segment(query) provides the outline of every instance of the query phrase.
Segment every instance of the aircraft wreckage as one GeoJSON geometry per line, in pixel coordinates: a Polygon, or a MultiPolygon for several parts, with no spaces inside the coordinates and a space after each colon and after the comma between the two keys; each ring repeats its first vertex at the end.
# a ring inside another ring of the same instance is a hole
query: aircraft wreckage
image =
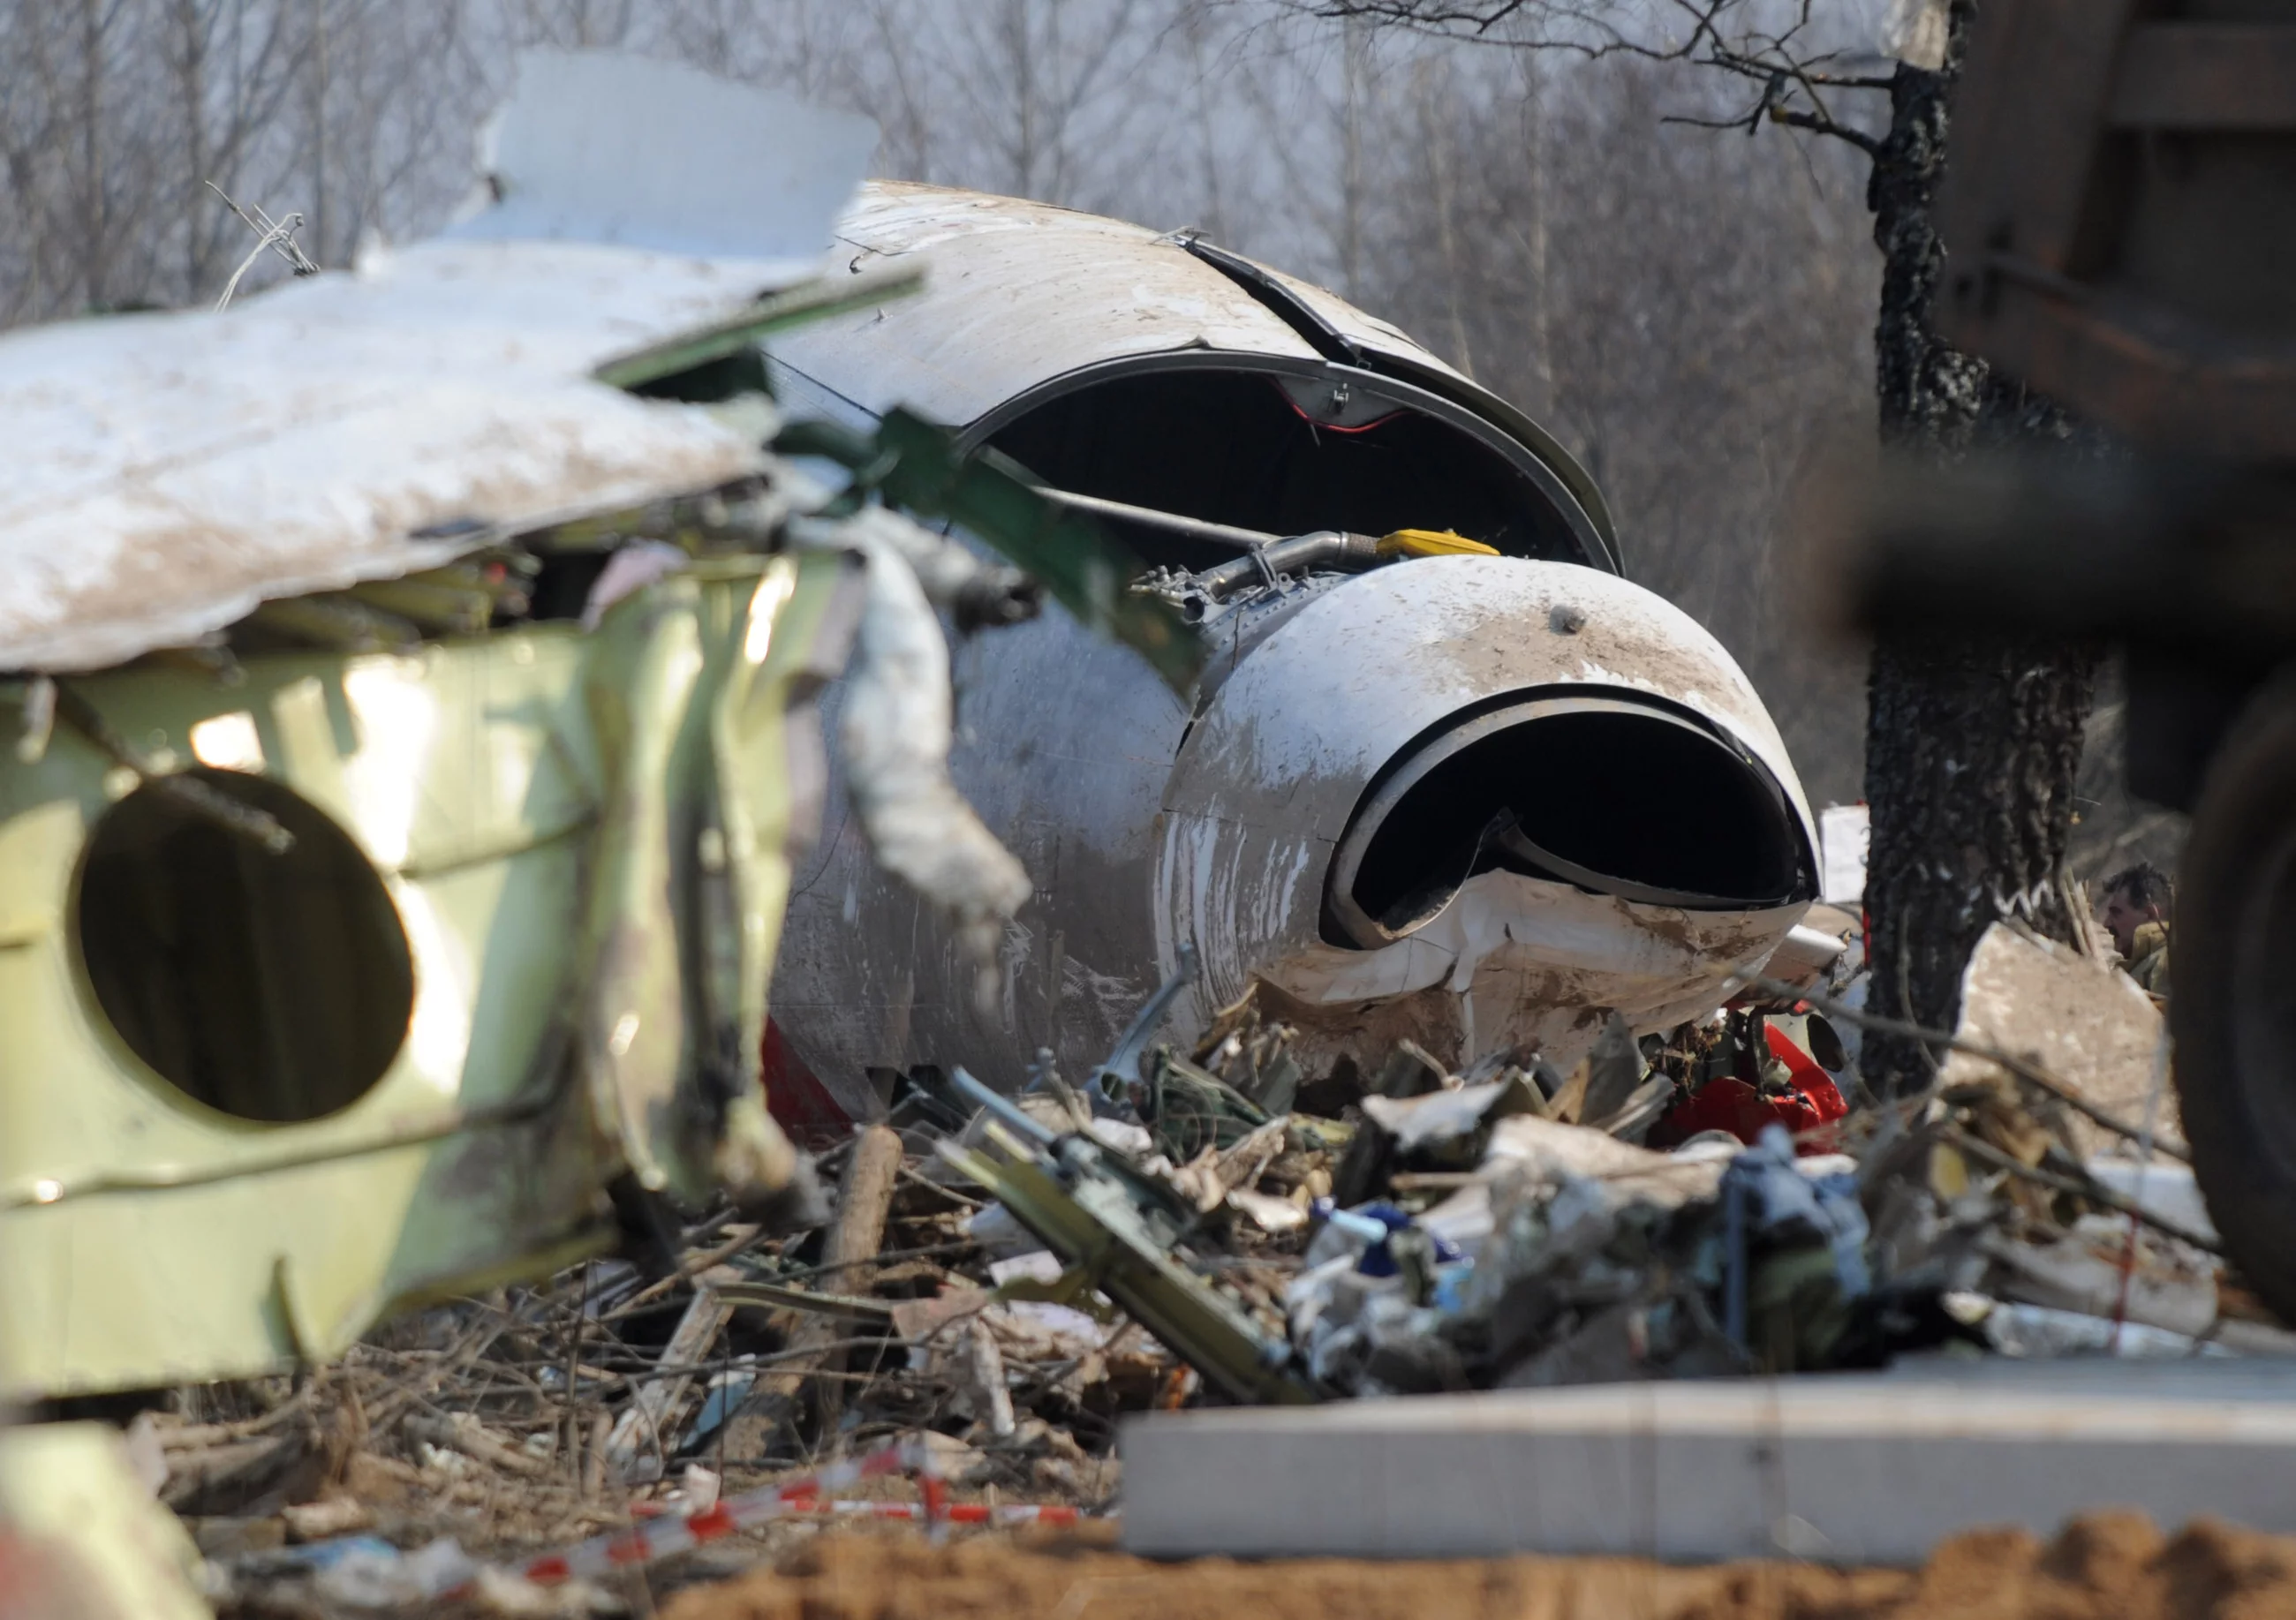
{"type": "Polygon", "coordinates": [[[776,448],[806,437],[768,392],[758,344],[795,323],[914,286],[914,270],[826,274],[823,250],[877,139],[867,120],[613,53],[537,52],[488,136],[473,209],[447,233],[216,309],[88,318],[0,336],[0,421],[14,451],[0,476],[0,695],[16,724],[0,760],[0,1563],[61,1556],[101,1613],[191,1616],[193,1555],[102,1423],[7,1420],[86,1398],[318,1364],[395,1311],[553,1270],[661,1231],[667,1207],[721,1197],[781,1224],[820,1209],[807,1162],[767,1115],[755,1058],[792,855],[813,838],[824,787],[817,693],[837,679],[842,801],[877,853],[988,959],[1030,884],[949,784],[950,665],[939,613],[972,626],[1025,618],[1046,594],[1185,688],[1201,648],[1171,606],[1125,594],[1128,569],[1093,526],[900,412],[850,447],[870,475],[816,480],[776,448]],[[988,560],[903,513],[949,521],[1023,567],[988,560]]]}
{"type": "MultiPolygon", "coordinates": [[[[1835,944],[1794,931],[1815,888],[1812,822],[1775,728],[1728,655],[1685,615],[1621,579],[1612,528],[1592,483],[1538,428],[1379,322],[1206,243],[997,198],[891,184],[853,198],[873,128],[685,70],[591,53],[535,53],[493,135],[481,204],[447,234],[209,311],[98,317],[0,337],[0,418],[16,451],[0,484],[0,692],[18,726],[0,761],[0,999],[12,1037],[0,1057],[0,1404],[104,1395],[322,1362],[393,1311],[602,1253],[675,1204],[725,1193],[766,1217],[808,1201],[806,1164],[769,1115],[813,1125],[877,1107],[873,1072],[962,1061],[1013,1087],[1037,1049],[1086,1065],[1185,961],[1201,965],[1171,1016],[1184,1035],[1254,981],[1332,1052],[1357,1035],[1414,1035],[1447,1060],[1528,1043],[1567,1062],[1613,1010],[1646,1029],[1710,1010],[1734,973],[1835,944]]],[[[56,1503],[140,1501],[109,1429],[43,1423],[0,1432],[0,1521],[101,1549],[104,1531],[56,1503]]],[[[182,1576],[100,1555],[126,1613],[182,1576]]]]}
{"type": "Polygon", "coordinates": [[[912,893],[881,872],[840,802],[792,886],[767,1051],[767,1086],[783,1119],[816,1125],[875,1110],[898,1071],[957,1062],[1014,1085],[1041,1050],[1071,1074],[1089,1071],[1188,952],[1201,970],[1171,1010],[1173,1037],[1190,1039],[1255,981],[1312,1054],[1409,1035],[1456,1067],[1496,1049],[1533,1046],[1567,1068],[1614,1010],[1643,1031],[1710,1012],[1736,972],[1808,970],[1840,944],[1795,927],[1816,894],[1815,825],[1784,746],[1756,692],[1726,650],[1686,614],[1624,578],[1612,520],[1587,474],[1536,423],[1382,321],[1207,241],[1019,200],[912,184],[872,184],[838,227],[848,274],[917,262],[928,272],[919,297],[816,323],[775,345],[770,366],[786,407],[864,428],[897,405],[960,428],[960,444],[1001,451],[1114,529],[1151,569],[1133,588],[1179,605],[1212,651],[1193,692],[1178,696],[1132,656],[1057,614],[957,648],[962,715],[952,777],[1036,884],[1004,941],[996,1002],[978,1005],[969,959],[912,893]]]}
{"type": "Polygon", "coordinates": [[[1612,1010],[1645,1030],[1710,1011],[1734,973],[1835,944],[1793,932],[1814,891],[1812,822],[1779,737],[1735,664],[1686,616],[1621,578],[1610,520],[1591,482],[1538,427],[1378,321],[1206,243],[1013,200],[900,184],[864,187],[819,251],[874,139],[868,127],[676,70],[585,53],[529,61],[487,165],[491,200],[445,235],[214,311],[70,322],[0,340],[0,412],[20,454],[0,495],[0,661],[20,724],[0,765],[0,858],[11,863],[0,990],[15,1037],[0,1059],[0,1393],[50,1398],[235,1375],[334,1354],[388,1311],[604,1248],[655,1198],[802,1199],[803,1165],[779,1128],[872,1110],[873,1072],[962,1061],[1012,1088],[1040,1048],[1082,1069],[1186,960],[1201,965],[1170,1018],[1184,1036],[1255,981],[1326,1051],[1408,1033],[1448,1061],[1526,1045],[1568,1064],[1612,1010]],[[692,192],[660,181],[736,148],[782,164],[692,192]]]}
{"type": "Polygon", "coordinates": [[[669,1207],[727,1196],[761,1221],[819,1212],[807,1162],[767,1113],[754,1059],[793,852],[811,839],[824,786],[817,693],[839,680],[841,796],[882,860],[989,950],[1030,886],[948,783],[949,666],[939,611],[966,624],[1010,622],[1050,595],[1185,685],[1201,655],[1169,605],[1129,597],[1103,536],[1004,471],[958,457],[946,432],[895,413],[862,446],[873,481],[812,479],[774,446],[801,433],[767,391],[758,344],[793,323],[898,291],[914,274],[824,275],[823,250],[876,141],[873,125],[682,70],[594,53],[535,53],[494,135],[480,206],[445,234],[210,310],[86,318],[0,336],[0,421],[15,452],[0,474],[0,697],[16,724],[0,759],[0,1563],[29,1537],[78,1546],[115,1613],[188,1615],[189,1545],[128,1474],[115,1431],[97,1423],[4,1423],[28,1407],[322,1363],[391,1313],[645,1240],[669,1207]],[[926,529],[901,507],[1006,550],[1027,573],[926,529]]]}

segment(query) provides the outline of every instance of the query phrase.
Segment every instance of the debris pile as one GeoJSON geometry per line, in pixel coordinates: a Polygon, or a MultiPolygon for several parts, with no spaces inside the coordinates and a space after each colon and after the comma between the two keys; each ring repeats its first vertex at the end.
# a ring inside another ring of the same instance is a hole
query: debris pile
{"type": "Polygon", "coordinates": [[[717,1511],[728,1531],[853,1511],[1006,1523],[1105,1507],[1115,1486],[1111,1423],[1118,1413],[1178,1396],[1173,1357],[1121,1319],[1028,1297],[1040,1265],[996,1260],[995,1245],[965,1231],[984,1207],[977,1194],[923,1174],[928,1160],[893,1130],[874,1126],[820,1156],[821,1169],[838,1174],[837,1216],[823,1228],[775,1238],[726,1209],[698,1222],[647,1256],[591,1261],[538,1286],[447,1305],[389,1326],[312,1376],[184,1387],[132,1421],[129,1449],[201,1544],[224,1613],[419,1611],[447,1593],[578,1583],[586,1538],[608,1536],[616,1564],[646,1562],[718,1538],[635,1534],[717,1511]],[[865,1469],[832,1460],[882,1458],[865,1469]]]}
{"type": "MultiPolygon", "coordinates": [[[[1615,1018],[1567,1076],[1528,1052],[1486,1059],[1460,1074],[1407,1040],[1346,1076],[1307,1071],[1282,1024],[1248,994],[1185,1051],[1152,1040],[1174,986],[1154,998],[1111,1060],[1074,1084],[1045,1055],[1015,1096],[956,1071],[904,1076],[886,1121],[857,1130],[820,1156],[839,1190],[827,1224],[779,1237],[723,1210],[664,1243],[400,1323],[300,1385],[206,1387],[137,1419],[134,1434],[231,1591],[274,1594],[283,1583],[336,1603],[427,1600],[479,1578],[566,1583],[615,1546],[628,1564],[676,1555],[695,1575],[753,1559],[781,1521],[851,1513],[1003,1523],[1106,1511],[1118,1499],[1113,1428],[1121,1414],[1208,1400],[1294,1403],[1445,1390],[1882,1366],[1907,1355],[2154,1356],[2284,1352],[2293,1345],[2223,1272],[2171,1125],[2122,1118],[2066,1078],[1964,1032],[1919,1096],[1866,1097],[1841,1035],[1865,1015],[1807,986],[1758,980],[1711,1019],[1637,1039],[1615,1018]],[[631,1539],[656,1514],[688,1528],[631,1539]],[[849,1497],[824,1466],[871,1479],[849,1497]]],[[[2095,964],[2022,939],[1980,950],[1974,979],[2002,965],[2078,996],[2095,964]]],[[[1972,1019],[2006,1017],[1973,981],[1972,1019]]]]}
{"type": "Polygon", "coordinates": [[[1308,1076],[1251,995],[1226,1010],[1193,1053],[1144,1049],[1135,1066],[1113,1061],[1080,1093],[1045,1069],[1017,1103],[958,1079],[983,1113],[941,1157],[1000,1201],[975,1229],[1008,1232],[1007,1215],[1066,1264],[1062,1298],[1095,1289],[1141,1321],[1228,1399],[1291,1400],[1632,1379],[1877,1367],[1910,1354],[2156,1355],[2284,1350],[2295,1344],[2220,1280],[2216,1243],[2161,1103],[2158,1012],[2096,961],[2004,928],[1976,954],[1964,1033],[1935,1041],[1945,1060],[1918,1096],[1868,1098],[1826,1007],[1854,1030],[1863,1013],[1808,986],[1757,979],[1712,1019],[1637,1039],[1616,1016],[1568,1076],[1526,1051],[1488,1056],[1458,1075],[1408,1040],[1359,1069],[1370,1081],[1351,1100],[1333,1098],[1330,1076],[1308,1076]],[[2079,1083],[2003,1048],[2044,1051],[2079,1083]]]}

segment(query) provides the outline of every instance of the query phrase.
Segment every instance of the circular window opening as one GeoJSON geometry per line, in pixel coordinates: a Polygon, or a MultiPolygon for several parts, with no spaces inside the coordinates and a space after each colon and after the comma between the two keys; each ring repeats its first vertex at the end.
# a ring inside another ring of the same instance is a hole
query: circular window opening
{"type": "Polygon", "coordinates": [[[349,838],[317,809],[279,782],[242,773],[202,769],[190,773],[215,791],[276,820],[294,843],[279,854],[161,784],[147,783],[110,807],[87,847],[78,895],[78,935],[86,972],[101,1008],[127,1044],[160,1076],[203,1104],[241,1118],[279,1124],[311,1120],[348,1106],[382,1077],[403,1042],[413,1007],[414,978],[410,951],[398,913],[378,874],[349,838]]]}

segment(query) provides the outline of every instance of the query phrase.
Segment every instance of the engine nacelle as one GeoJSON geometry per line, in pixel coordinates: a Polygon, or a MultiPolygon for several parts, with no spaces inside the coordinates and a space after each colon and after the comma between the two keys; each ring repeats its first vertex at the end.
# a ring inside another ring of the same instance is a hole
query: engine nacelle
{"type": "Polygon", "coordinates": [[[872,186],[840,234],[874,254],[925,253],[924,295],[807,331],[775,347],[775,380],[787,408],[862,421],[897,404],[965,427],[1058,488],[1275,535],[1450,528],[1503,552],[1275,575],[1242,591],[1190,592],[1235,550],[1127,520],[1111,525],[1199,614],[1214,657],[1190,705],[1127,650],[1096,640],[1060,612],[959,646],[956,782],[1032,875],[1037,893],[1007,937],[999,1004],[977,1007],[972,971],[932,916],[877,871],[839,802],[794,886],[773,997],[767,1082],[785,1117],[871,1112],[891,1070],[954,1062],[1009,1086],[1042,1048],[1074,1074],[1099,1060],[1190,943],[1201,973],[1168,1028],[1185,1040],[1257,978],[1312,1050],[1407,1033],[1448,1060],[1530,1045],[1567,1064],[1614,1009],[1644,1030],[1710,1011],[1731,973],[1760,966],[1815,897],[1815,828],[1783,743],[1753,689],[1721,645],[1683,612],[1620,577],[1610,520],[1587,475],[1535,424],[1394,331],[1324,293],[1193,241],[1031,204],[910,185],[872,186]]]}

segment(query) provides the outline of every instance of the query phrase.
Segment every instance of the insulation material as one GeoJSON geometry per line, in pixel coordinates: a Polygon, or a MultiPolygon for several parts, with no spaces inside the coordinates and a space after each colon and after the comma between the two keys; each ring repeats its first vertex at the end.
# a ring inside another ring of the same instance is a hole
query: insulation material
{"type": "Polygon", "coordinates": [[[988,830],[949,779],[948,756],[954,735],[948,650],[940,624],[910,559],[912,552],[929,554],[931,536],[892,537],[891,529],[916,526],[881,510],[863,520],[799,528],[800,544],[851,550],[866,561],[868,585],[839,728],[846,788],[878,863],[950,916],[961,951],[977,966],[976,993],[986,1008],[994,1006],[998,986],[996,954],[1006,925],[1033,893],[1028,872],[988,830]]]}
{"type": "Polygon", "coordinates": [[[1862,901],[1866,881],[1866,869],[1871,831],[1869,806],[1862,804],[1826,806],[1819,815],[1822,869],[1821,897],[1827,904],[1856,906],[1862,901]]]}

